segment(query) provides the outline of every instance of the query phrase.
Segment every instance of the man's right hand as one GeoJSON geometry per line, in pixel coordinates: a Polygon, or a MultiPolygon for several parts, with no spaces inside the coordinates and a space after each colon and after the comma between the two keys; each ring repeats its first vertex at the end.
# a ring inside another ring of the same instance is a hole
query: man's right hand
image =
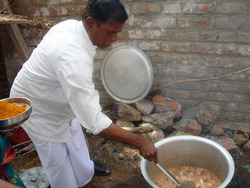
{"type": "Polygon", "coordinates": [[[153,162],[158,163],[157,149],[156,148],[152,142],[151,142],[147,139],[146,138],[142,146],[140,148],[139,146],[139,151],[142,156],[146,159],[150,161],[155,161],[153,162]]]}
{"type": "Polygon", "coordinates": [[[120,127],[114,123],[112,123],[108,128],[103,130],[102,133],[105,137],[111,140],[113,140],[129,144],[134,146],[138,148],[141,155],[146,159],[150,161],[154,161],[156,164],[158,161],[157,154],[157,150],[153,143],[151,142],[146,138],[140,135],[135,134],[125,130],[120,127]]]}

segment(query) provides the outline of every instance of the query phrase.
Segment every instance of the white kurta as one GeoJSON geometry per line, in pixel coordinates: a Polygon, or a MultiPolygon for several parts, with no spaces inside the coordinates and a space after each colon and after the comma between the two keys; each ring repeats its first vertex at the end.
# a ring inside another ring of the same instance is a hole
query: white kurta
{"type": "Polygon", "coordinates": [[[99,133],[104,129],[108,127],[112,122],[106,115],[101,112],[101,108],[99,104],[99,94],[95,89],[92,80],[93,68],[93,59],[96,52],[95,48],[90,40],[82,22],[74,20],[67,20],[56,25],[50,29],[38,46],[33,52],[28,61],[24,63],[23,67],[19,72],[13,84],[10,95],[12,97],[28,97],[32,102],[33,111],[30,117],[22,126],[28,134],[40,139],[51,142],[67,142],[70,136],[69,131],[69,122],[76,116],[82,126],[86,128],[88,132],[95,134],[99,133]]]}

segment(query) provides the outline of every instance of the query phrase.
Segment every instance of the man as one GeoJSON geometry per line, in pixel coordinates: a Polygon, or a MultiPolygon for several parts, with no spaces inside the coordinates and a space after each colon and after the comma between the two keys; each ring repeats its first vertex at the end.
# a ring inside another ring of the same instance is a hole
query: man
{"type": "Polygon", "coordinates": [[[128,17],[123,5],[117,0],[90,0],[82,17],[82,21],[68,20],[60,23],[51,28],[37,47],[19,72],[13,84],[10,95],[12,97],[26,97],[31,99],[33,108],[31,116],[22,126],[31,139],[35,146],[52,188],[70,188],[81,187],[85,185],[91,180],[94,173],[94,164],[90,158],[88,150],[80,124],[89,132],[95,134],[101,134],[109,139],[130,144],[137,147],[141,155],[145,158],[151,161],[157,162],[157,151],[154,145],[144,137],[125,131],[115,124],[105,115],[101,111],[98,92],[94,89],[94,85],[92,81],[93,65],[93,61],[96,51],[96,46],[103,49],[110,46],[113,42],[117,40],[117,33],[121,32],[123,26],[128,17]]]}

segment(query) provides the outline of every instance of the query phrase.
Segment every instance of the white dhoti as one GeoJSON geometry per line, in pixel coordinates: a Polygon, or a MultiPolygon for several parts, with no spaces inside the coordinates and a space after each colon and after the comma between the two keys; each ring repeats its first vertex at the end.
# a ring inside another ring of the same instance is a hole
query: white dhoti
{"type": "Polygon", "coordinates": [[[45,141],[38,139],[31,135],[29,135],[31,139],[34,144],[39,156],[40,160],[45,171],[49,181],[52,188],[73,188],[82,187],[88,183],[92,178],[94,174],[94,162],[90,159],[88,147],[83,133],[80,124],[77,119],[71,120],[70,131],[70,141],[66,143],[55,143],[45,141]]]}

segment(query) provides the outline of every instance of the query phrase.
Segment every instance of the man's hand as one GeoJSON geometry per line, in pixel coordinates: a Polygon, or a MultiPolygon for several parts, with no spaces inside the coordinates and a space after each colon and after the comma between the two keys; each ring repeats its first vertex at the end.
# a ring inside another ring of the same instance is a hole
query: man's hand
{"type": "Polygon", "coordinates": [[[107,138],[111,140],[113,140],[129,144],[134,146],[138,148],[141,155],[146,159],[150,161],[154,161],[156,164],[158,161],[157,154],[157,150],[153,143],[144,137],[130,132],[123,129],[114,123],[112,123],[108,128],[102,131],[102,134],[107,138]]]}
{"type": "Polygon", "coordinates": [[[153,143],[149,141],[146,138],[144,143],[140,148],[139,146],[139,151],[142,156],[146,159],[150,161],[155,161],[153,162],[158,163],[157,150],[153,143]]]}

